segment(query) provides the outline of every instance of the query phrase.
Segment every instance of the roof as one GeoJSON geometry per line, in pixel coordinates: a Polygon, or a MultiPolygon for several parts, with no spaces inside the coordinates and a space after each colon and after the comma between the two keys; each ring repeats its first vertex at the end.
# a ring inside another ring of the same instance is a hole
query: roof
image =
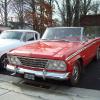
{"type": "Polygon", "coordinates": [[[7,31],[13,31],[24,32],[33,32],[40,33],[34,30],[31,30],[27,29],[29,30],[19,29],[13,29],[9,30],[4,30],[7,31]]]}
{"type": "Polygon", "coordinates": [[[1,31],[5,30],[9,30],[11,28],[8,27],[0,26],[0,30],[3,30],[1,31]]]}

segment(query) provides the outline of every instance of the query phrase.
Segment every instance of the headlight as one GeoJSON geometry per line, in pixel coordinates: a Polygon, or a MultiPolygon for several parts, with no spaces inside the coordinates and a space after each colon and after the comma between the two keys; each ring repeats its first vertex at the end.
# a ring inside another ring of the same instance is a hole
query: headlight
{"type": "Polygon", "coordinates": [[[56,60],[49,60],[48,62],[47,69],[52,70],[65,71],[67,66],[66,65],[64,61],[56,60]]]}
{"type": "Polygon", "coordinates": [[[21,63],[19,59],[15,56],[9,56],[7,57],[9,62],[10,63],[16,65],[21,65],[21,63]]]}

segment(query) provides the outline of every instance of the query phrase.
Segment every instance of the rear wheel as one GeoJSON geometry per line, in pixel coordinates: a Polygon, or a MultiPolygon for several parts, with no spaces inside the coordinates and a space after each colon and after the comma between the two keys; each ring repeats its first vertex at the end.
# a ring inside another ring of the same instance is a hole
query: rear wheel
{"type": "Polygon", "coordinates": [[[70,85],[73,86],[77,85],[79,81],[80,77],[80,72],[81,72],[80,68],[81,70],[81,65],[79,61],[77,61],[73,66],[73,70],[72,74],[70,78],[70,85]]]}
{"type": "Polygon", "coordinates": [[[100,60],[100,47],[98,47],[97,50],[96,55],[96,59],[97,61],[100,60]]]}

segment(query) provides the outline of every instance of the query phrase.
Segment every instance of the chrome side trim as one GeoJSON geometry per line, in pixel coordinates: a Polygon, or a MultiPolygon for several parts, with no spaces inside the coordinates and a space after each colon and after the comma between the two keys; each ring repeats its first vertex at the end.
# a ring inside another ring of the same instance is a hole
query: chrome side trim
{"type": "MultiPolygon", "coordinates": [[[[80,49],[76,52],[71,55],[64,60],[68,61],[69,60],[78,54],[86,49],[92,45],[96,43],[96,41],[88,45],[87,46],[80,49]]],[[[98,42],[99,42],[99,41],[98,40],[98,42]]]]}
{"type": "Polygon", "coordinates": [[[10,71],[19,73],[20,74],[28,73],[33,74],[38,77],[42,77],[44,79],[48,78],[58,80],[67,80],[69,78],[69,74],[71,73],[57,73],[44,71],[36,71],[22,68],[16,68],[16,67],[11,65],[7,65],[6,68],[6,69],[10,71]]]}

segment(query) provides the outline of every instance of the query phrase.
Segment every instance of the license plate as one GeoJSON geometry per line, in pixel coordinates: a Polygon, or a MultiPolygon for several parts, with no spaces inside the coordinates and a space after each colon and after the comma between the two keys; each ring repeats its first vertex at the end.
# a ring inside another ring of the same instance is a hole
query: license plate
{"type": "Polygon", "coordinates": [[[25,79],[34,80],[35,80],[35,78],[34,74],[25,73],[24,76],[25,79]]]}

